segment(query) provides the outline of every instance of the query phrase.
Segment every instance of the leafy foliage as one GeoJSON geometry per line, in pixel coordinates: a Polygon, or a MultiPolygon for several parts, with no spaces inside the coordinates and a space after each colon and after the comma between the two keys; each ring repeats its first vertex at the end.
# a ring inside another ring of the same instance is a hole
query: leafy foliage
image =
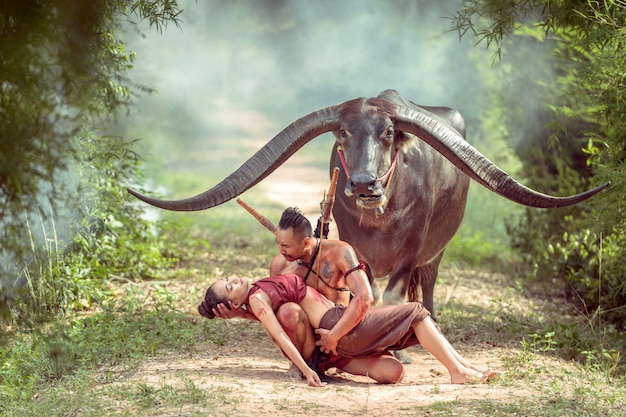
{"type": "MultiPolygon", "coordinates": [[[[174,1],[149,1],[100,0],[85,2],[62,0],[34,1],[6,0],[0,6],[0,54],[2,61],[0,93],[0,218],[4,224],[0,232],[0,255],[19,264],[30,249],[24,233],[26,222],[41,213],[47,218],[66,205],[71,207],[80,194],[73,179],[73,163],[83,161],[82,142],[86,140],[99,141],[94,129],[101,129],[108,117],[130,101],[132,89],[123,73],[132,67],[133,56],[115,36],[123,17],[130,12],[151,20],[158,28],[170,21],[174,21],[179,12],[174,1]]],[[[103,148],[115,142],[104,138],[99,145],[103,148]]],[[[126,177],[132,172],[122,172],[126,177]]]]}
{"type": "MultiPolygon", "coordinates": [[[[539,110],[535,119],[521,119],[533,125],[524,131],[531,139],[527,146],[517,146],[517,152],[523,162],[523,175],[534,188],[557,194],[570,194],[607,180],[613,184],[609,190],[580,206],[550,211],[527,210],[519,223],[509,225],[513,243],[519,249],[536,276],[546,279],[560,277],[588,313],[595,311],[601,316],[623,326],[626,321],[623,261],[626,255],[622,234],[626,227],[623,197],[626,193],[626,122],[623,117],[626,99],[625,87],[626,58],[623,46],[626,41],[626,4],[619,0],[602,2],[552,1],[524,1],[502,2],[487,0],[465,2],[466,7],[455,16],[455,27],[462,34],[469,32],[488,44],[498,45],[496,55],[516,52],[505,49],[510,36],[529,36],[529,42],[539,42],[549,47],[553,54],[552,68],[555,83],[541,85],[546,91],[545,99],[536,105],[539,110]]],[[[514,101],[524,93],[518,92],[511,101],[504,98],[507,122],[514,126],[520,115],[514,101]]],[[[534,79],[527,79],[523,86],[538,85],[534,79]]]]}
{"type": "Polygon", "coordinates": [[[0,279],[2,323],[27,328],[38,323],[42,315],[87,306],[105,297],[104,282],[110,278],[134,279],[154,276],[154,269],[171,265],[173,255],[155,234],[154,223],[142,217],[142,212],[129,202],[122,184],[133,183],[138,173],[139,158],[133,151],[133,143],[106,133],[114,117],[127,107],[134,92],[146,89],[133,85],[124,75],[131,68],[134,57],[116,37],[115,31],[134,15],[147,20],[160,31],[169,21],[178,24],[177,17],[180,12],[175,1],[145,1],[101,0],[86,2],[63,0],[31,1],[9,0],[0,4],[0,54],[2,58],[0,92],[0,257],[5,265],[0,279]]]}

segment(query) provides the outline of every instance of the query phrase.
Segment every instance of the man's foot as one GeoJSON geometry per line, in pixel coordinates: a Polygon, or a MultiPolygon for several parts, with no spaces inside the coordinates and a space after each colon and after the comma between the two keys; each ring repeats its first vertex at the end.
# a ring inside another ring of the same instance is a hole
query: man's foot
{"type": "Polygon", "coordinates": [[[304,377],[302,373],[298,367],[294,364],[292,363],[290,367],[286,372],[284,375],[285,378],[294,379],[304,379],[304,377]]]}

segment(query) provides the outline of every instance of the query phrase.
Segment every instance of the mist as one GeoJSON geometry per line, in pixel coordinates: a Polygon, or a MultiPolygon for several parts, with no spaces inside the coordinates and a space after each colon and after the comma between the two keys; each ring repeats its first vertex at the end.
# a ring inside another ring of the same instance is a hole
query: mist
{"type": "MultiPolygon", "coordinates": [[[[155,89],[155,93],[138,97],[131,117],[125,121],[125,137],[142,139],[148,161],[168,155],[163,164],[186,170],[190,163],[176,163],[175,159],[189,157],[188,147],[220,146],[225,134],[235,134],[237,142],[262,138],[267,141],[290,122],[317,109],[359,97],[373,97],[389,87],[420,104],[456,107],[468,118],[474,105],[465,104],[479,89],[474,67],[468,55],[473,45],[459,41],[457,33],[449,32],[450,20],[446,19],[460,6],[460,1],[434,2],[388,2],[373,0],[359,2],[315,1],[202,1],[182,0],[181,29],[171,25],[161,34],[143,25],[140,36],[130,27],[123,40],[137,55],[130,76],[134,82],[155,89]]],[[[485,50],[485,60],[491,54],[485,50]]]]}
{"type": "MultiPolygon", "coordinates": [[[[454,107],[464,115],[467,127],[467,139],[489,158],[498,162],[498,157],[480,145],[489,142],[478,135],[482,116],[491,104],[486,89],[492,87],[483,78],[486,71],[499,71],[499,65],[508,65],[523,71],[522,63],[494,62],[494,51],[476,43],[476,39],[468,35],[461,39],[451,28],[453,13],[462,7],[462,1],[323,1],[305,2],[293,0],[192,1],[182,0],[181,29],[171,25],[161,34],[144,27],[127,31],[123,41],[137,56],[130,76],[136,83],[154,88],[155,93],[138,97],[134,111],[126,121],[123,136],[141,139],[149,187],[158,188],[164,175],[188,173],[199,177],[198,192],[208,189],[235,169],[273,136],[294,120],[318,109],[359,97],[372,97],[391,87],[418,104],[454,107]],[[219,163],[226,170],[216,175],[209,167],[219,163]]],[[[328,151],[320,163],[327,166],[333,137],[328,134],[314,141],[325,145],[328,151]]],[[[495,195],[500,210],[508,210],[510,203],[495,195]]],[[[174,191],[160,189],[169,199],[174,191]]],[[[532,107],[533,97],[524,97],[532,107]]],[[[536,67],[541,64],[536,60],[530,64],[536,67]]]]}
{"type": "Polygon", "coordinates": [[[374,96],[386,88],[396,88],[421,102],[454,102],[454,97],[449,97],[451,84],[464,85],[464,69],[454,62],[454,53],[462,54],[469,47],[461,43],[455,33],[448,32],[450,21],[444,18],[454,12],[460,2],[391,2],[397,7],[389,7],[389,2],[372,0],[355,3],[331,1],[302,2],[294,1],[275,2],[263,1],[197,2],[182,0],[182,31],[171,25],[162,35],[151,32],[146,37],[128,41],[130,48],[138,53],[133,78],[156,88],[160,97],[183,103],[188,107],[211,108],[217,102],[226,100],[239,106],[261,107],[277,116],[280,112],[286,121],[318,107],[361,96],[374,96]]]}

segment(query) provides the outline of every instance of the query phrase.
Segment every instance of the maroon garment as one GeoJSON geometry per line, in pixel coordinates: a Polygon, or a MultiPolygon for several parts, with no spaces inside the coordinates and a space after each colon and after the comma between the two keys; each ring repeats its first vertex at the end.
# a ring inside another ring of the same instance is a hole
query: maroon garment
{"type": "Polygon", "coordinates": [[[253,283],[246,300],[246,305],[249,305],[249,297],[256,292],[261,290],[267,294],[271,301],[274,313],[276,313],[280,306],[288,302],[300,303],[306,295],[307,290],[305,281],[300,277],[294,274],[285,274],[285,275],[270,277],[259,280],[253,283]]]}
{"type": "MultiPolygon", "coordinates": [[[[360,358],[390,350],[398,350],[419,344],[418,340],[412,327],[416,323],[431,315],[420,303],[412,302],[411,303],[370,307],[362,321],[346,335],[339,340],[336,350],[339,356],[346,358],[360,358]]],[[[346,307],[336,306],[327,312],[323,317],[319,328],[332,329],[345,311],[346,307]]]]}
{"type": "MultiPolygon", "coordinates": [[[[386,351],[402,349],[419,344],[412,327],[416,323],[430,316],[430,312],[417,302],[396,305],[391,305],[370,307],[362,321],[352,330],[348,334],[341,338],[337,346],[337,352],[340,357],[332,355],[324,365],[324,370],[334,366],[339,368],[346,363],[345,358],[359,358],[386,351]]],[[[277,276],[261,279],[252,284],[246,304],[249,302],[249,296],[260,290],[268,295],[272,303],[272,309],[276,313],[280,306],[287,302],[300,303],[306,295],[307,289],[305,281],[300,277],[294,274],[286,274],[281,276],[277,276]]],[[[334,306],[323,316],[319,328],[332,329],[345,312],[346,306],[334,306]]]]}
{"type": "Polygon", "coordinates": [[[349,358],[346,358],[330,353],[325,361],[318,365],[319,370],[323,372],[329,369],[334,368],[341,369],[349,363],[353,359],[349,358]]]}

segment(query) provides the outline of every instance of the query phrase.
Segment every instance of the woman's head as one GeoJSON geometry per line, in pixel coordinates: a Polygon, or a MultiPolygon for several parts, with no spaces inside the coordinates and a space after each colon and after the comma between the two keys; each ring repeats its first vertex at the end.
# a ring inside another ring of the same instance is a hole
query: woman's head
{"type": "Polygon", "coordinates": [[[202,303],[198,306],[198,312],[205,317],[211,319],[215,318],[215,315],[212,309],[216,309],[218,304],[222,303],[228,308],[238,308],[245,304],[248,294],[250,284],[248,278],[234,277],[230,277],[214,282],[207,290],[205,294],[205,298],[202,303]]]}

